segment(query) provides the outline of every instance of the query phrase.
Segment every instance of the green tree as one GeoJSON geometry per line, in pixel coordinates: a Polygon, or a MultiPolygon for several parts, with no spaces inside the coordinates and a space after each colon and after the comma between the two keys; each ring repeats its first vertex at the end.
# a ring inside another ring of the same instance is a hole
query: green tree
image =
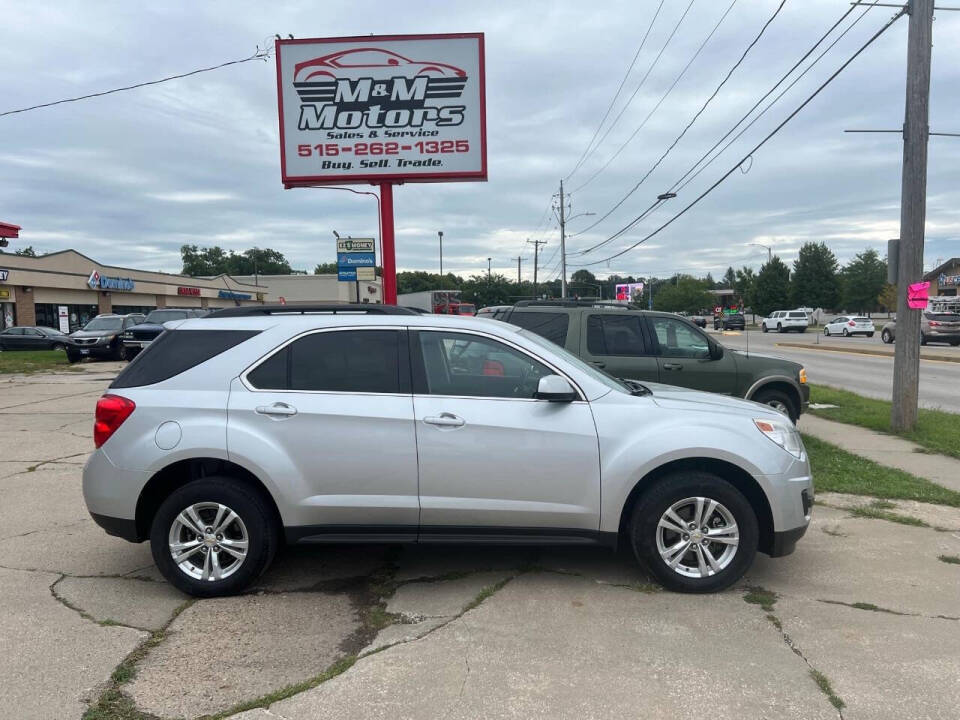
{"type": "Polygon", "coordinates": [[[897,285],[885,284],[883,289],[877,298],[877,301],[883,311],[890,312],[896,311],[897,305],[897,285]]]}
{"type": "Polygon", "coordinates": [[[705,282],[687,275],[680,275],[655,288],[653,296],[653,309],[670,312],[685,312],[696,314],[713,305],[714,299],[712,294],[707,291],[705,282]]]}
{"type": "Polygon", "coordinates": [[[837,259],[825,243],[807,242],[800,248],[798,257],[794,264],[791,285],[791,303],[795,306],[828,309],[834,309],[839,305],[841,286],[837,259]]]}
{"type": "Polygon", "coordinates": [[[776,310],[786,308],[790,294],[790,270],[777,255],[770,260],[763,265],[756,277],[754,295],[753,310],[757,313],[765,316],[776,310]]]}
{"type": "Polygon", "coordinates": [[[318,275],[325,274],[337,274],[338,270],[337,262],[332,262],[330,263],[321,263],[316,265],[312,274],[318,275]]]}
{"type": "Polygon", "coordinates": [[[754,308],[755,301],[756,275],[752,268],[745,266],[736,271],[731,287],[744,305],[744,307],[754,308]]]}
{"type": "Polygon", "coordinates": [[[842,271],[843,289],[842,293],[844,309],[849,312],[860,312],[869,313],[875,311],[878,306],[878,297],[883,290],[887,276],[887,264],[874,249],[868,249],[856,255],[854,259],[847,264],[842,271]]]}
{"type": "Polygon", "coordinates": [[[721,281],[721,287],[731,289],[735,288],[737,278],[737,274],[732,267],[728,266],[728,267],[721,281]]]}
{"type": "Polygon", "coordinates": [[[38,254],[32,245],[16,250],[13,255],[37,258],[38,254]]]}
{"type": "Polygon", "coordinates": [[[717,283],[714,279],[711,273],[708,272],[704,280],[705,285],[707,289],[712,290],[718,288],[717,283]]]}
{"type": "Polygon", "coordinates": [[[295,273],[282,253],[273,249],[252,248],[240,253],[228,252],[217,246],[203,248],[196,245],[182,245],[181,252],[183,265],[182,274],[190,276],[207,276],[225,273],[233,275],[274,274],[279,275],[295,273]]]}
{"type": "Polygon", "coordinates": [[[461,299],[466,302],[472,302],[479,308],[491,305],[497,305],[512,304],[512,299],[516,296],[517,288],[515,281],[500,273],[494,273],[488,278],[487,273],[472,276],[462,283],[460,288],[462,292],[461,299]]]}

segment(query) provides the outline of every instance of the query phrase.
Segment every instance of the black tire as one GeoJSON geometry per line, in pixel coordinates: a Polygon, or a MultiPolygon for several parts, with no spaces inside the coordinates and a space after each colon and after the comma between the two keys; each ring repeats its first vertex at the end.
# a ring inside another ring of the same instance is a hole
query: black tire
{"type": "Polygon", "coordinates": [[[842,331],[842,336],[845,337],[849,337],[850,333],[849,332],[845,327],[842,331]]]}
{"type": "Polygon", "coordinates": [[[874,336],[874,332],[868,332],[867,334],[866,332],[866,337],[871,338],[874,336]]]}
{"type": "Polygon", "coordinates": [[[73,364],[79,362],[81,359],[81,355],[76,352],[72,352],[68,349],[66,353],[67,359],[69,363],[73,364]]]}
{"type": "Polygon", "coordinates": [[[129,362],[134,358],[136,354],[132,349],[124,346],[122,352],[122,360],[129,362]]]}
{"type": "Polygon", "coordinates": [[[765,323],[762,323],[761,325],[763,334],[768,332],[768,329],[765,323]]]}
{"type": "Polygon", "coordinates": [[[60,343],[55,343],[51,346],[51,350],[56,351],[61,351],[65,349],[64,345],[60,343]]]}
{"type": "Polygon", "coordinates": [[[157,567],[170,583],[187,594],[198,597],[216,597],[234,594],[242,590],[263,573],[271,563],[280,543],[280,534],[269,503],[259,491],[235,479],[226,477],[208,477],[192,481],[173,492],[161,505],[154,518],[150,534],[151,550],[157,567]],[[223,504],[233,510],[239,517],[246,529],[248,542],[247,554],[239,568],[227,577],[217,581],[193,578],[175,564],[169,548],[168,537],[175,520],[182,511],[195,504],[207,502],[223,504]]]}
{"type": "Polygon", "coordinates": [[[777,326],[777,332],[782,334],[783,332],[783,328],[781,323],[778,323],[777,326]]]}
{"type": "Polygon", "coordinates": [[[754,510],[743,494],[725,480],[705,472],[692,471],[678,473],[662,478],[643,494],[633,511],[629,530],[631,544],[636,556],[668,590],[687,593],[707,593],[722,590],[737,582],[751,566],[757,549],[758,537],[758,523],[754,510]],[[670,568],[658,552],[657,543],[658,523],[665,512],[677,502],[690,497],[702,497],[717,501],[731,513],[739,531],[739,543],[728,565],[719,572],[705,577],[688,577],[670,568]]]}
{"type": "Polygon", "coordinates": [[[921,334],[920,344],[923,346],[927,345],[928,342],[927,337],[923,334],[921,334]]]}
{"type": "Polygon", "coordinates": [[[831,334],[829,328],[825,326],[823,330],[823,333],[824,335],[829,337],[831,334]]]}
{"type": "Polygon", "coordinates": [[[755,402],[770,406],[781,412],[784,406],[791,421],[796,424],[799,418],[799,410],[794,399],[784,392],[773,388],[761,388],[749,399],[755,402]]]}
{"type": "Polygon", "coordinates": [[[805,333],[807,330],[806,326],[798,329],[798,333],[805,333]]]}
{"type": "Polygon", "coordinates": [[[960,340],[951,340],[950,343],[951,346],[956,347],[956,346],[960,346],[960,340]]]}
{"type": "Polygon", "coordinates": [[[884,343],[889,344],[893,343],[894,341],[893,335],[889,332],[891,331],[884,329],[881,334],[881,339],[884,343]]]}

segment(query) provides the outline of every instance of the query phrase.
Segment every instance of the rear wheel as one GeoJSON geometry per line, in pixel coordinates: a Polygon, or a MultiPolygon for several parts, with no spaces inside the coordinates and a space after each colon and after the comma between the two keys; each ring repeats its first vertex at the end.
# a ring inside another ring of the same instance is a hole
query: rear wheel
{"type": "Polygon", "coordinates": [[[844,337],[849,337],[849,331],[845,327],[842,331],[843,338],[844,337]]]}
{"type": "Polygon", "coordinates": [[[799,409],[795,406],[795,402],[785,392],[771,388],[769,389],[761,389],[750,398],[750,400],[766,405],[789,417],[794,424],[799,420],[799,409]]]}
{"type": "Polygon", "coordinates": [[[210,477],[193,481],[173,492],[161,505],[153,521],[150,538],[153,557],[159,570],[171,584],[188,594],[200,597],[214,597],[237,593],[258,577],[270,564],[280,542],[279,533],[267,501],[255,490],[233,479],[224,477],[210,477]]]}
{"type": "Polygon", "coordinates": [[[736,488],[717,476],[701,472],[681,472],[663,478],[645,493],[635,507],[630,523],[630,538],[635,554],[666,588],[679,592],[698,593],[715,592],[728,587],[740,579],[751,565],[757,548],[758,534],[757,518],[749,502],[736,488]]]}
{"type": "Polygon", "coordinates": [[[866,335],[866,337],[871,338],[874,336],[874,332],[867,332],[866,335]]]}
{"type": "Polygon", "coordinates": [[[764,333],[766,333],[768,332],[768,328],[765,322],[761,324],[762,328],[762,332],[764,333]]]}
{"type": "Polygon", "coordinates": [[[928,342],[927,337],[923,334],[921,334],[920,344],[925,346],[928,342]]]}
{"type": "Polygon", "coordinates": [[[781,323],[778,323],[777,326],[777,332],[779,333],[783,333],[783,328],[781,323]]]}
{"type": "Polygon", "coordinates": [[[950,341],[950,345],[956,347],[956,346],[960,346],[960,339],[956,339],[958,340],[952,340],[950,341]]]}
{"type": "Polygon", "coordinates": [[[892,335],[888,329],[884,329],[881,334],[881,339],[884,343],[889,344],[893,343],[894,339],[892,335]]]}

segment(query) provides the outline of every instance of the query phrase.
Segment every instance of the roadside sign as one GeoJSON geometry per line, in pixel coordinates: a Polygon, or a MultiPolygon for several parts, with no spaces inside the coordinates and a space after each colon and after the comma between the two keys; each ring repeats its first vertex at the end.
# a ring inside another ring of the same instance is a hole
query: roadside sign
{"type": "Polygon", "coordinates": [[[375,267],[375,256],[373,252],[353,252],[351,253],[338,253],[337,260],[338,266],[355,267],[375,267]]]}
{"type": "Polygon", "coordinates": [[[371,253],[375,252],[375,239],[371,238],[337,238],[337,253],[358,252],[367,252],[371,253]]]}
{"type": "Polygon", "coordinates": [[[356,275],[358,281],[374,281],[376,278],[374,266],[362,266],[355,269],[356,275]]]}
{"type": "Polygon", "coordinates": [[[347,282],[356,282],[361,279],[367,279],[367,272],[362,276],[358,273],[358,269],[369,270],[369,279],[373,280],[374,269],[376,265],[375,248],[375,238],[341,238],[337,237],[337,257],[338,281],[347,282]]]}
{"type": "Polygon", "coordinates": [[[345,282],[353,282],[357,281],[357,270],[351,268],[349,269],[342,266],[338,266],[338,281],[345,282]]]}
{"type": "Polygon", "coordinates": [[[908,298],[907,296],[908,307],[912,309],[923,309],[927,307],[928,303],[928,291],[930,286],[930,282],[922,282],[908,285],[908,298]]]}
{"type": "Polygon", "coordinates": [[[481,33],[457,34],[370,36],[335,38],[278,40],[276,47],[282,182],[287,188],[322,183],[487,180],[485,109],[484,38],[481,33]]]}

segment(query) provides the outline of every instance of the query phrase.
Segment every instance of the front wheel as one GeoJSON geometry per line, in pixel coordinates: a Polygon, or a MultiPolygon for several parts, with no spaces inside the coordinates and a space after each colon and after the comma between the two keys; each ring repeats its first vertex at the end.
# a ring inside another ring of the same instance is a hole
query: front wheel
{"type": "Polygon", "coordinates": [[[799,409],[795,407],[794,401],[785,393],[776,389],[762,389],[748,399],[768,406],[787,416],[795,425],[799,419],[799,409]]]}
{"type": "Polygon", "coordinates": [[[823,332],[824,335],[826,336],[830,336],[830,331],[828,327],[824,327],[823,332]]]}
{"type": "Polygon", "coordinates": [[[662,478],[641,497],[633,512],[630,528],[630,540],[636,556],[666,588],[677,592],[698,593],[714,592],[727,588],[741,578],[751,565],[756,552],[758,540],[758,523],[753,508],[743,495],[726,481],[712,474],[700,472],[682,472],[662,478]]]}
{"type": "Polygon", "coordinates": [[[767,333],[768,332],[768,328],[765,323],[762,323],[762,331],[763,333],[767,333]]]}
{"type": "Polygon", "coordinates": [[[51,346],[51,350],[56,351],[62,351],[66,348],[63,344],[59,343],[55,343],[51,346]]]}
{"type": "Polygon", "coordinates": [[[778,323],[777,328],[777,332],[779,333],[783,333],[783,329],[782,324],[778,323]]]}
{"type": "Polygon", "coordinates": [[[845,327],[842,331],[843,338],[844,337],[849,337],[849,332],[845,327]]]}
{"type": "Polygon", "coordinates": [[[881,334],[881,339],[884,343],[889,344],[893,343],[894,339],[891,333],[887,330],[883,330],[881,334]]]}
{"type": "Polygon", "coordinates": [[[270,564],[281,539],[268,502],[260,493],[239,481],[226,477],[209,477],[190,482],[172,493],[161,505],[153,521],[150,538],[152,553],[157,567],[170,583],[187,594],[199,597],[215,597],[237,593],[258,577],[270,564]]]}

